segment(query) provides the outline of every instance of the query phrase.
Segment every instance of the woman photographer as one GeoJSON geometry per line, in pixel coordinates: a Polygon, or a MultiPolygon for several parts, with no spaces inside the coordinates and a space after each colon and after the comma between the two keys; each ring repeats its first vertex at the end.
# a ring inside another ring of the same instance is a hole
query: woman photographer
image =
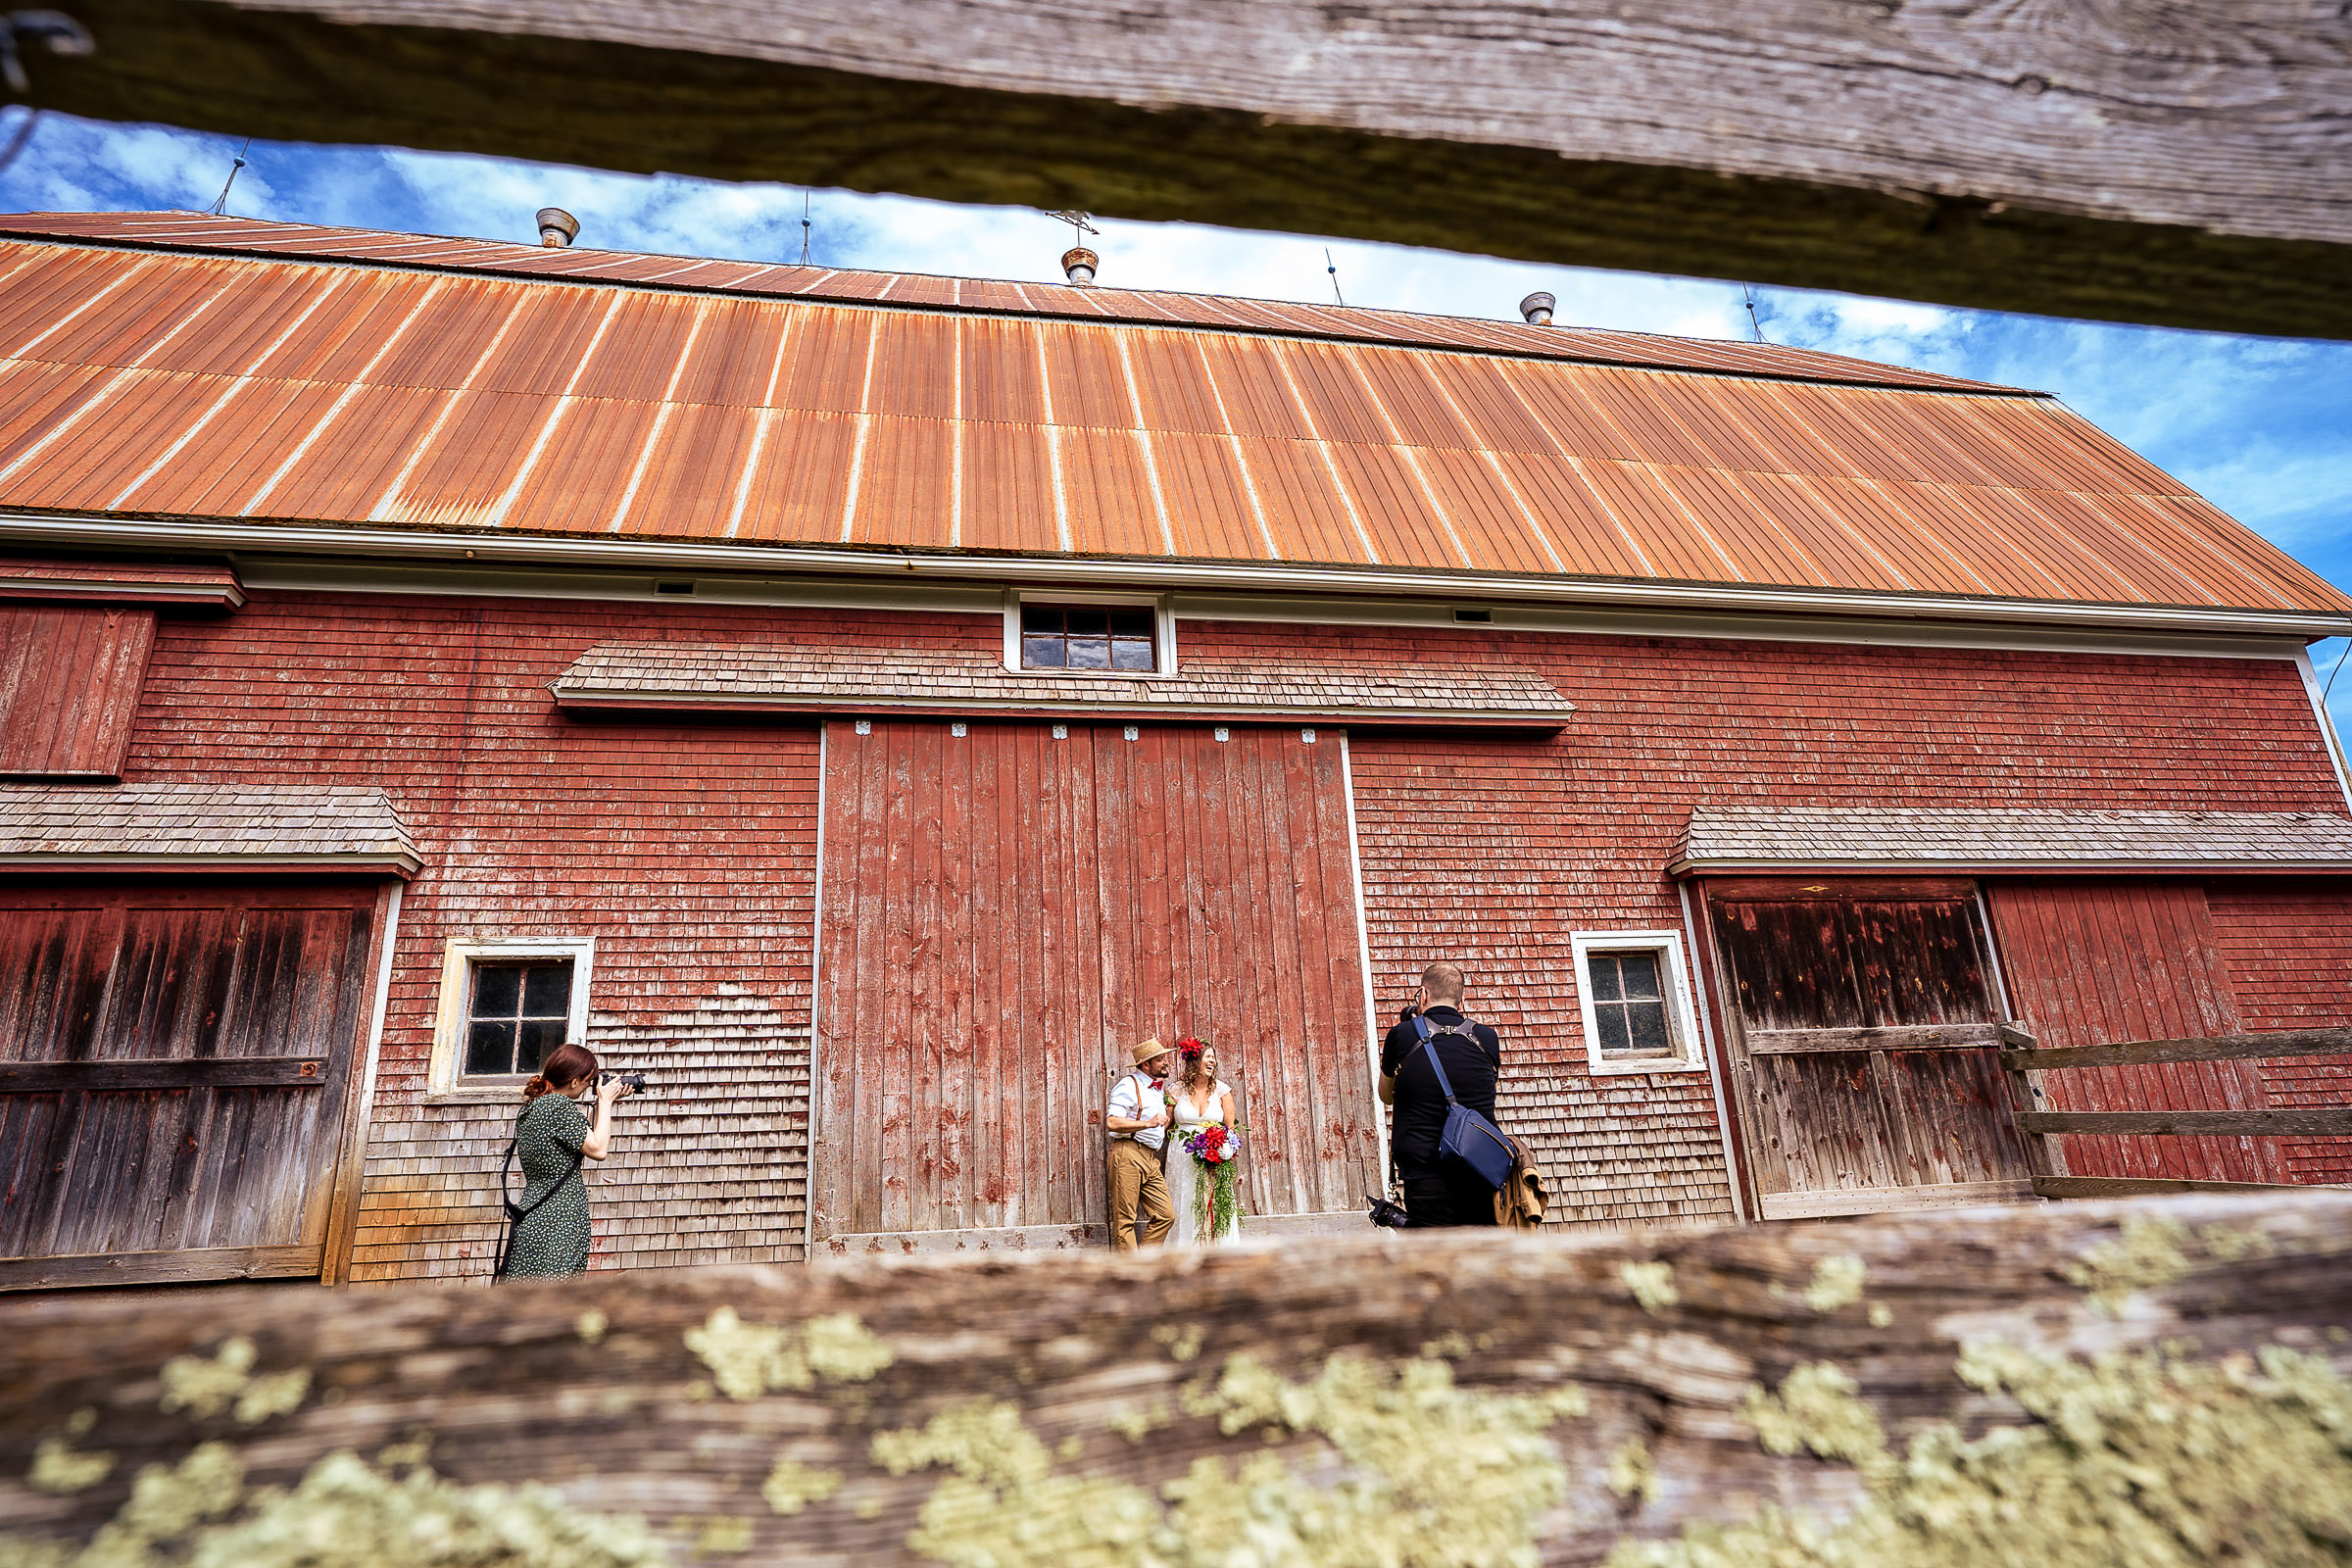
{"type": "Polygon", "coordinates": [[[584,1273],[591,1246],[590,1212],[581,1171],[583,1159],[603,1160],[611,1150],[612,1105],[632,1088],[617,1078],[602,1078],[598,1058],[582,1046],[565,1043],[550,1054],[523,1091],[527,1102],[517,1121],[514,1149],[528,1185],[511,1205],[524,1213],[514,1225],[501,1274],[507,1277],[552,1277],[584,1273]],[[574,1099],[592,1084],[597,1085],[597,1107],[593,1126],[574,1099]]]}

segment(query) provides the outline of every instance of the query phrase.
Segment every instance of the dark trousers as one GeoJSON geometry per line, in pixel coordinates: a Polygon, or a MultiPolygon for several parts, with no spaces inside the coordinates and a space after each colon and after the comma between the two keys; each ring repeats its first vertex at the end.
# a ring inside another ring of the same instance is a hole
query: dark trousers
{"type": "Polygon", "coordinates": [[[1494,1190],[1473,1172],[1451,1162],[1442,1165],[1421,1166],[1399,1161],[1398,1176],[1404,1191],[1409,1228],[1494,1226],[1494,1190]]]}

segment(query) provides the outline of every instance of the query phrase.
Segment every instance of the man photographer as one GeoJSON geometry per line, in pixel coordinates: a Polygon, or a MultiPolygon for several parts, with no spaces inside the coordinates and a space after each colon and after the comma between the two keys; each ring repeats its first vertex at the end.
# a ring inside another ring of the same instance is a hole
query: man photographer
{"type": "Polygon", "coordinates": [[[1449,1107],[1438,1073],[1432,1066],[1416,1017],[1428,1024],[1427,1045],[1437,1054],[1456,1102],[1493,1122],[1500,1061],[1498,1035],[1491,1026],[1469,1022],[1463,1010],[1464,972],[1451,962],[1438,961],[1426,967],[1416,999],[1386,1037],[1382,1054],[1381,1098],[1393,1104],[1392,1146],[1405,1200],[1408,1228],[1495,1225],[1494,1187],[1457,1161],[1440,1159],[1440,1142],[1449,1107]]]}

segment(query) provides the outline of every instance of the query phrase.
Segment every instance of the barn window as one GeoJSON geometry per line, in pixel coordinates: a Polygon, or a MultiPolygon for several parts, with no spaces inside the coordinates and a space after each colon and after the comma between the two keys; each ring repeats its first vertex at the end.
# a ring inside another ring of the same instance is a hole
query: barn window
{"type": "Polygon", "coordinates": [[[1026,669],[1070,669],[1150,673],[1157,669],[1155,613],[1150,606],[1079,606],[1024,604],[1021,609],[1021,666],[1026,669]]]}
{"type": "Polygon", "coordinates": [[[1572,937],[1589,1062],[1593,1072],[1613,1074],[1701,1070],[1704,1063],[1678,932],[1573,933],[1572,937]]]}
{"type": "Polygon", "coordinates": [[[592,938],[452,939],[446,956],[434,1052],[428,1075],[427,1101],[509,1101],[552,1050],[566,1041],[583,1042],[594,947],[592,938]]]}

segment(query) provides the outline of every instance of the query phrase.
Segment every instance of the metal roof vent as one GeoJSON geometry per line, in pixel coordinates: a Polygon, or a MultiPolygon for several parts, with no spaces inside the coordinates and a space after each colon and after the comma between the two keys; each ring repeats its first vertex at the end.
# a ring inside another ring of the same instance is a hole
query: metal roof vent
{"type": "Polygon", "coordinates": [[[1520,303],[1519,308],[1525,321],[1530,324],[1544,326],[1551,324],[1556,301],[1550,292],[1538,291],[1528,295],[1520,303]]]}
{"type": "Polygon", "coordinates": [[[1061,258],[1061,266],[1070,284],[1079,287],[1089,286],[1095,279],[1099,266],[1099,257],[1095,251],[1078,245],[1064,253],[1061,258]]]}
{"type": "Polygon", "coordinates": [[[569,246],[577,236],[580,225],[578,220],[563,209],[551,207],[537,210],[536,220],[543,248],[564,248],[569,246]]]}

